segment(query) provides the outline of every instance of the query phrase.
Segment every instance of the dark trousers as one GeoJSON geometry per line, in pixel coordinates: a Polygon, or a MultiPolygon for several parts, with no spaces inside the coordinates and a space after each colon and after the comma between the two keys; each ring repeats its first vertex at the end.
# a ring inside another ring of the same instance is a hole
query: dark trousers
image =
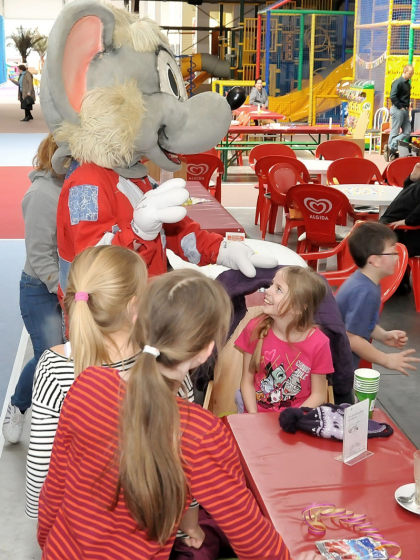
{"type": "Polygon", "coordinates": [[[31,113],[31,109],[29,108],[24,110],[25,112],[25,118],[30,118],[32,117],[31,113]]]}

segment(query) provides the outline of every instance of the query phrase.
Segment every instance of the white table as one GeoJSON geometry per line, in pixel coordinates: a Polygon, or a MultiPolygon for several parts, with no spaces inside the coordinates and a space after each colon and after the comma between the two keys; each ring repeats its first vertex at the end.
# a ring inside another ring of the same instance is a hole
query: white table
{"type": "Polygon", "coordinates": [[[315,174],[321,176],[321,184],[326,185],[327,183],[327,172],[329,167],[334,160],[315,159],[297,158],[300,162],[304,164],[310,174],[315,174]]]}
{"type": "Polygon", "coordinates": [[[342,184],[338,185],[331,185],[331,187],[341,191],[347,196],[352,205],[369,206],[379,206],[379,216],[382,216],[388,207],[402,190],[402,188],[393,186],[383,185],[355,184],[342,184]]]}

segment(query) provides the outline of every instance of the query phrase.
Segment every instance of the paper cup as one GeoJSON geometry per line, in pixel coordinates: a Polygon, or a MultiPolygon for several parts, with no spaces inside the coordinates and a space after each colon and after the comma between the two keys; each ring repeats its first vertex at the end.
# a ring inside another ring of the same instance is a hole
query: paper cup
{"type": "Polygon", "coordinates": [[[355,398],[357,402],[368,399],[369,401],[369,418],[372,418],[377,395],[379,389],[380,373],[376,370],[365,368],[360,368],[355,371],[354,386],[355,398]]]}

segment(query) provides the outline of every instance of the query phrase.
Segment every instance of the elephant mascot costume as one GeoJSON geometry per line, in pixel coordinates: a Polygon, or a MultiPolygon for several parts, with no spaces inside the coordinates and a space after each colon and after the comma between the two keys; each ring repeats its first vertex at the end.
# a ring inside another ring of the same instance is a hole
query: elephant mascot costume
{"type": "MultiPolygon", "coordinates": [[[[182,179],[172,179],[159,186],[147,177],[147,168],[141,163],[147,158],[163,169],[174,172],[181,168],[180,154],[200,153],[212,148],[226,135],[231,119],[229,100],[215,93],[207,92],[188,99],[183,79],[166,37],[154,22],[97,0],[75,0],[65,6],[59,15],[50,34],[47,58],[42,77],[41,104],[45,119],[59,146],[53,160],[55,170],[66,175],[57,210],[57,233],[60,262],[60,289],[65,291],[69,267],[75,256],[87,247],[103,244],[116,244],[138,251],[145,261],[151,275],[165,273],[167,266],[166,247],[185,260],[200,266],[217,263],[238,270],[251,277],[256,275],[255,266],[270,267],[277,265],[276,259],[257,255],[243,242],[228,243],[219,235],[202,230],[199,225],[187,217],[184,204],[189,196],[182,179]],[[64,169],[63,164],[71,156],[71,164],[64,169]]],[[[238,95],[230,96],[233,107],[238,95]]]]}

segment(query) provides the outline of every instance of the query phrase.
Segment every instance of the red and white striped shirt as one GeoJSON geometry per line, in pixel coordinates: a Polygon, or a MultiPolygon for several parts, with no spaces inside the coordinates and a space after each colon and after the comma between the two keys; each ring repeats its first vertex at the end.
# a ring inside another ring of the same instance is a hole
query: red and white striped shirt
{"type": "MultiPolygon", "coordinates": [[[[113,512],[108,509],[113,499],[118,477],[117,441],[120,406],[127,386],[116,370],[92,366],[82,373],[74,382],[67,395],[63,406],[55,439],[48,476],[42,488],[39,505],[38,541],[43,551],[43,560],[147,560],[151,559],[162,560],[169,558],[177,528],[162,548],[158,543],[147,540],[145,532],[138,527],[125,505],[122,490],[117,506],[113,512]]],[[[272,525],[261,513],[253,496],[247,488],[234,441],[220,420],[198,406],[178,398],[181,422],[181,450],[184,461],[184,468],[191,493],[216,521],[227,536],[238,557],[244,560],[290,560],[289,551],[272,525]]]]}

